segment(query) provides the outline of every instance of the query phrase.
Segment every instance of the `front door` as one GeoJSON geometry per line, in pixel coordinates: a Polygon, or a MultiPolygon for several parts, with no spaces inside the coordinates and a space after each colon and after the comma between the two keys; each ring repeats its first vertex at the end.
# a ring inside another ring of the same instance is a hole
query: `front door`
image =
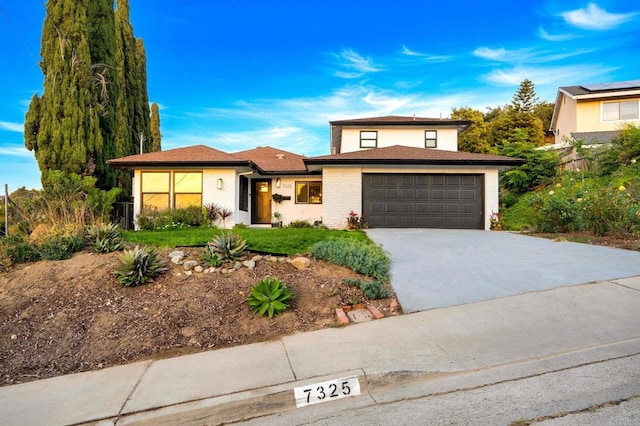
{"type": "Polygon", "coordinates": [[[253,184],[252,199],[252,224],[267,224],[271,223],[271,180],[252,180],[253,184]]]}

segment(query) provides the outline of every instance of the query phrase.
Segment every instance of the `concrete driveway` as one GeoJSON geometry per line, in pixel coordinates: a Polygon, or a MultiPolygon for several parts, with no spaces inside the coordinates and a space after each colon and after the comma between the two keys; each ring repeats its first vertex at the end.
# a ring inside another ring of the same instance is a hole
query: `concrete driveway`
{"type": "Polygon", "coordinates": [[[371,239],[388,251],[391,257],[391,283],[405,312],[413,312],[468,303],[560,287],[640,275],[640,252],[567,242],[560,242],[512,233],[463,230],[413,229],[368,229],[367,233],[371,239]]]}

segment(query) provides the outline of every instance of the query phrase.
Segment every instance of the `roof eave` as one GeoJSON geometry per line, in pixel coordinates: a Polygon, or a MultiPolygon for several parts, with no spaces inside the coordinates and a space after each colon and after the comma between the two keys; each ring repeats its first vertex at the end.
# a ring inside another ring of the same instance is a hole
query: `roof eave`
{"type": "Polygon", "coordinates": [[[223,162],[193,161],[186,162],[184,161],[147,161],[143,162],[135,161],[114,161],[110,160],[106,162],[111,167],[119,169],[131,170],[145,168],[156,168],[160,167],[167,168],[173,168],[180,167],[184,168],[193,167],[205,168],[243,167],[249,167],[252,165],[247,161],[227,161],[223,162]]]}
{"type": "Polygon", "coordinates": [[[430,165],[483,166],[509,166],[516,167],[524,164],[525,160],[515,159],[509,160],[475,160],[471,159],[467,160],[455,159],[406,159],[402,160],[398,159],[331,159],[319,160],[313,159],[305,160],[306,165],[362,165],[366,164],[371,165],[430,165]]]}

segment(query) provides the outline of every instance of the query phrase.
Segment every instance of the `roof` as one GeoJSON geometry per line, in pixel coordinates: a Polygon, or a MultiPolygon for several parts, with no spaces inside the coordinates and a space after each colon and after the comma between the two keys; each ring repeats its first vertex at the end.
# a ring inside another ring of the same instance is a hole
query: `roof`
{"type": "Polygon", "coordinates": [[[640,79],[620,82],[591,84],[575,86],[567,86],[561,87],[558,89],[571,96],[593,95],[602,94],[618,94],[621,92],[633,91],[640,90],[640,79]]]}
{"type": "Polygon", "coordinates": [[[108,164],[115,168],[130,169],[142,167],[243,167],[255,169],[261,174],[306,174],[308,171],[303,161],[304,157],[293,153],[267,146],[230,154],[204,145],[193,146],[149,153],[134,155],[107,161],[108,164]]]}
{"type": "Polygon", "coordinates": [[[235,157],[250,161],[258,168],[261,174],[293,174],[308,173],[307,169],[303,161],[303,156],[286,151],[266,146],[238,152],[231,154],[235,157]]]}
{"type": "Polygon", "coordinates": [[[422,126],[427,125],[432,126],[437,125],[441,126],[445,125],[454,126],[462,126],[467,129],[472,123],[470,120],[453,119],[433,118],[398,116],[381,116],[383,117],[360,118],[332,121],[329,123],[333,126],[358,125],[368,124],[373,125],[416,125],[422,126]]]}
{"type": "Polygon", "coordinates": [[[384,164],[391,165],[464,165],[517,167],[525,162],[520,159],[510,157],[464,152],[410,147],[395,145],[390,147],[378,148],[332,155],[313,157],[304,159],[305,164],[310,165],[384,164]]]}
{"type": "Polygon", "coordinates": [[[108,160],[107,163],[116,168],[122,168],[127,169],[144,166],[198,166],[213,165],[240,166],[249,166],[248,161],[240,159],[232,155],[210,147],[201,145],[187,147],[128,156],[116,159],[108,160]]]}

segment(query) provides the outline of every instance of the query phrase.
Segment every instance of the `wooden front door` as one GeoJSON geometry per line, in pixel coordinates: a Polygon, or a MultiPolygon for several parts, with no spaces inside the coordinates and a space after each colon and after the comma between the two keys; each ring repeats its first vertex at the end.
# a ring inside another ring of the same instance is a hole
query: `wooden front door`
{"type": "Polygon", "coordinates": [[[253,180],[252,203],[252,224],[271,224],[271,180],[253,180]]]}

